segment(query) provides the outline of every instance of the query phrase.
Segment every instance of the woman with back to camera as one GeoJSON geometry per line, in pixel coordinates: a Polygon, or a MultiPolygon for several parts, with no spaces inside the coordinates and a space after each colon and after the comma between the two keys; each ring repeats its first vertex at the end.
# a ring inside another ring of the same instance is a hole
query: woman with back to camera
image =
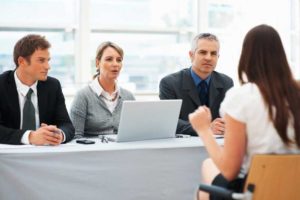
{"type": "Polygon", "coordinates": [[[122,68],[123,57],[124,55],[123,50],[117,44],[107,41],[99,45],[96,55],[96,63],[97,73],[94,77],[94,79],[90,84],[79,91],[73,101],[70,112],[71,119],[75,128],[75,137],[90,136],[94,136],[104,134],[116,134],[118,129],[122,104],[124,100],[133,100],[135,99],[132,93],[124,89],[118,85],[117,80],[118,77],[122,68]]]}
{"type": "MultiPolygon", "coordinates": [[[[202,176],[205,183],[210,184],[217,185],[237,191],[242,191],[245,178],[248,172],[251,159],[254,154],[267,154],[271,153],[280,154],[287,154],[300,153],[300,88],[297,82],[293,77],[287,61],[286,55],[279,35],[275,29],[267,25],[259,25],[250,30],[247,34],[244,40],[238,68],[238,75],[241,83],[241,87],[233,88],[227,92],[226,96],[220,107],[220,112],[224,117],[226,125],[224,143],[223,147],[218,146],[213,137],[210,128],[211,115],[209,109],[204,106],[200,107],[193,113],[189,117],[191,124],[203,141],[210,156],[202,165],[202,176]]],[[[200,192],[199,196],[201,200],[209,197],[207,193],[200,192]]],[[[217,199],[211,195],[210,199],[217,199]]]]}

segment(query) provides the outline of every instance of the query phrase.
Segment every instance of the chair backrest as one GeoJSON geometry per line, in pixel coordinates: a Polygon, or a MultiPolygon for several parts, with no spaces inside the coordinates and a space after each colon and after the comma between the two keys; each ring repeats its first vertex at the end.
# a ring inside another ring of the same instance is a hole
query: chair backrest
{"type": "Polygon", "coordinates": [[[299,153],[294,155],[256,155],[253,157],[245,186],[246,189],[249,184],[255,184],[255,190],[253,194],[253,200],[300,200],[300,157],[299,153]]]}

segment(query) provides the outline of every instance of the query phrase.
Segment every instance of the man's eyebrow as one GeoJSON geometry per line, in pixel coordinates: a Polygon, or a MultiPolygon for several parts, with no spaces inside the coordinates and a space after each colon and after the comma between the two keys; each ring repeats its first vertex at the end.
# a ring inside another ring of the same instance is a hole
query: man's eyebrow
{"type": "Polygon", "coordinates": [[[48,60],[48,61],[52,58],[48,57],[50,58],[44,57],[38,57],[35,59],[40,60],[48,60]]]}

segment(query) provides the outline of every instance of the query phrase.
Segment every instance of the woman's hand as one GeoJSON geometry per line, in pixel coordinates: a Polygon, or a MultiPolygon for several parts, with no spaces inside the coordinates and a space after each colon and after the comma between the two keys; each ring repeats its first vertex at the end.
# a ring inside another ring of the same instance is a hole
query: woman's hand
{"type": "Polygon", "coordinates": [[[193,112],[194,113],[189,114],[189,120],[193,128],[197,133],[200,137],[201,133],[202,133],[210,129],[211,123],[211,119],[212,119],[210,110],[208,107],[204,106],[200,106],[198,109],[193,112]]]}

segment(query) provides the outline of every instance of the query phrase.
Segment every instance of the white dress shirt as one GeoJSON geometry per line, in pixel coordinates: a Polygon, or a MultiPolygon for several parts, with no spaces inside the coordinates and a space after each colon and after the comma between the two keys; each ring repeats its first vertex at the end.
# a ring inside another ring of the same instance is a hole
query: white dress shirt
{"type": "MultiPolygon", "coordinates": [[[[35,109],[35,115],[36,125],[36,129],[39,128],[40,121],[39,120],[38,99],[37,101],[37,82],[36,82],[32,85],[30,87],[22,83],[18,77],[17,78],[16,70],[14,73],[14,77],[18,94],[19,103],[20,107],[20,129],[22,128],[23,118],[23,110],[26,98],[26,96],[30,88],[34,91],[33,92],[31,96],[31,100],[35,109]]],[[[26,144],[30,144],[29,141],[29,133],[32,131],[36,131],[34,130],[27,130],[22,137],[21,142],[21,143],[26,144]]]]}

